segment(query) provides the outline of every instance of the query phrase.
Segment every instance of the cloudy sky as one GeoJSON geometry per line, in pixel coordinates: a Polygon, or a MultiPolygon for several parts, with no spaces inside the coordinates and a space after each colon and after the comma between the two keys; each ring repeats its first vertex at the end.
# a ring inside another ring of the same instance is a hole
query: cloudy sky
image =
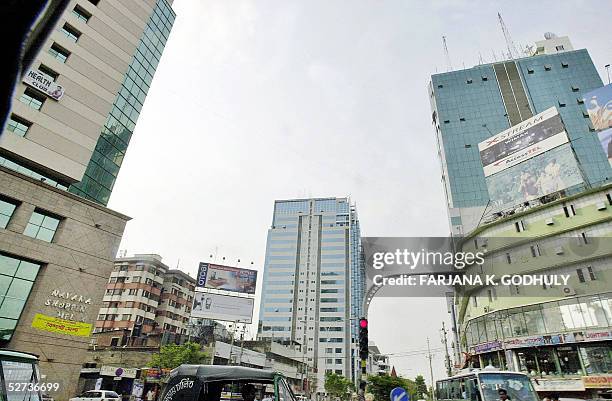
{"type": "MultiPolygon", "coordinates": [[[[452,64],[455,69],[476,65],[481,55],[486,63],[501,58],[506,46],[496,15],[501,12],[516,44],[524,46],[542,38],[546,30],[570,37],[576,48],[588,48],[603,79],[608,82],[604,65],[612,62],[612,48],[606,28],[612,18],[612,7],[605,2],[584,0],[544,1],[378,0],[248,1],[174,0],[177,19],[141,115],[109,206],[132,217],[120,247],[129,253],[159,253],[167,264],[194,274],[199,261],[208,261],[210,253],[246,268],[252,260],[261,272],[274,200],[309,196],[349,196],[357,205],[363,236],[445,236],[448,226],[426,87],[432,73],[447,71],[441,37],[446,36],[452,64]]],[[[435,377],[444,373],[439,330],[443,320],[449,321],[444,301],[437,299],[380,299],[370,307],[370,336],[403,375],[429,374],[427,361],[421,351],[426,348],[426,336],[431,337],[435,377]]]]}

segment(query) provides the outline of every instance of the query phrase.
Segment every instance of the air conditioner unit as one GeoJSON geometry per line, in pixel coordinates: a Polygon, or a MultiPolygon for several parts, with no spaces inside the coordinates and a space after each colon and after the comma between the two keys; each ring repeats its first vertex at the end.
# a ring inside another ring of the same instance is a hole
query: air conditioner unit
{"type": "Polygon", "coordinates": [[[545,221],[546,225],[554,225],[554,221],[553,218],[550,218],[545,221]]]}
{"type": "Polygon", "coordinates": [[[566,296],[571,296],[576,295],[576,294],[575,290],[572,287],[566,286],[562,288],[563,295],[566,296]]]}
{"type": "Polygon", "coordinates": [[[562,255],[564,252],[564,250],[562,246],[559,246],[555,248],[555,253],[558,255],[562,255]]]}
{"type": "Polygon", "coordinates": [[[605,202],[600,202],[596,204],[597,208],[597,210],[604,210],[606,209],[606,205],[605,202]]]}

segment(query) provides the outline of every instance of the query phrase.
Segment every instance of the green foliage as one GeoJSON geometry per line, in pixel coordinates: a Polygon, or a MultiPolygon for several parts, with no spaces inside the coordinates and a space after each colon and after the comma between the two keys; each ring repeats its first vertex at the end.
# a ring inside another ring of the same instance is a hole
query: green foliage
{"type": "Polygon", "coordinates": [[[348,379],[341,375],[333,373],[326,373],[324,387],[326,392],[333,397],[338,397],[343,398],[347,396],[347,392],[354,390],[353,383],[348,379]]]}
{"type": "Polygon", "coordinates": [[[170,344],[160,347],[160,352],[152,356],[151,364],[153,367],[164,368],[168,368],[172,369],[182,364],[197,364],[206,363],[209,357],[209,353],[201,350],[201,344],[189,342],[181,345],[170,344]]]}
{"type": "Polygon", "coordinates": [[[368,376],[367,392],[372,393],[374,397],[374,401],[388,401],[390,398],[390,393],[393,388],[398,387],[402,387],[410,394],[411,400],[414,400],[416,392],[416,385],[414,381],[400,377],[394,377],[387,375],[381,375],[379,376],[368,376]]]}
{"type": "Polygon", "coordinates": [[[415,379],[415,384],[416,388],[415,395],[416,399],[426,399],[428,396],[428,389],[425,381],[422,375],[418,375],[415,379]]]}

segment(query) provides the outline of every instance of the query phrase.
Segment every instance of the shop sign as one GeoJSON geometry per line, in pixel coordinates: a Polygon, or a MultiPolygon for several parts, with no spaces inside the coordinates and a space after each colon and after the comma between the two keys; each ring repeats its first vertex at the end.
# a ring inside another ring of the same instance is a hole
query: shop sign
{"type": "Polygon", "coordinates": [[[135,378],[137,374],[137,368],[126,368],[111,366],[105,366],[107,365],[101,367],[100,374],[102,376],[113,376],[116,378],[135,378]]]}
{"type": "Polygon", "coordinates": [[[504,341],[505,348],[509,349],[513,348],[530,347],[563,344],[570,344],[584,342],[600,341],[612,339],[612,331],[608,330],[592,330],[588,331],[579,331],[561,334],[538,336],[522,337],[510,339],[504,341]]]}
{"type": "Polygon", "coordinates": [[[583,376],[582,379],[585,388],[611,389],[612,389],[612,375],[599,375],[597,376],[583,376]]]}
{"type": "Polygon", "coordinates": [[[92,324],[72,321],[37,313],[34,318],[31,326],[37,329],[54,333],[85,337],[89,337],[92,329],[92,324]]]}
{"type": "Polygon", "coordinates": [[[507,340],[505,342],[506,348],[532,347],[539,346],[560,344],[564,343],[564,338],[560,335],[548,335],[544,336],[537,336],[518,338],[507,340]]]}
{"type": "Polygon", "coordinates": [[[474,348],[474,352],[477,353],[482,353],[491,351],[500,350],[502,349],[502,343],[499,341],[492,341],[494,342],[483,343],[485,344],[476,345],[474,348]]]}
{"type": "Polygon", "coordinates": [[[532,379],[535,390],[539,392],[544,391],[585,391],[585,386],[582,380],[572,379],[550,379],[546,380],[540,379],[532,379]]]}

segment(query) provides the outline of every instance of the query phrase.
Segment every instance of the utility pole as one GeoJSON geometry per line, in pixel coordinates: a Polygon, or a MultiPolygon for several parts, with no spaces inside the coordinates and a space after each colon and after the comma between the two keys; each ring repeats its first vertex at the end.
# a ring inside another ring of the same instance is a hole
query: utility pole
{"type": "Polygon", "coordinates": [[[234,320],[233,325],[233,329],[231,337],[230,351],[228,359],[228,365],[232,365],[232,357],[234,342],[235,341],[236,327],[237,324],[234,320]]]}
{"type": "Polygon", "coordinates": [[[452,377],[451,361],[448,349],[447,336],[447,332],[445,328],[445,324],[446,323],[442,322],[442,330],[441,330],[443,338],[442,339],[443,342],[445,347],[445,357],[447,372],[448,377],[452,377]]]}
{"type": "Polygon", "coordinates": [[[430,373],[431,385],[430,396],[430,400],[434,401],[434,380],[432,363],[432,359],[433,357],[431,353],[430,344],[429,338],[427,338],[427,345],[428,353],[427,357],[429,360],[430,373]]]}
{"type": "Polygon", "coordinates": [[[244,336],[246,328],[246,326],[247,325],[243,324],[243,329],[241,333],[241,340],[240,353],[239,362],[239,366],[241,366],[244,347],[244,336]]]}

